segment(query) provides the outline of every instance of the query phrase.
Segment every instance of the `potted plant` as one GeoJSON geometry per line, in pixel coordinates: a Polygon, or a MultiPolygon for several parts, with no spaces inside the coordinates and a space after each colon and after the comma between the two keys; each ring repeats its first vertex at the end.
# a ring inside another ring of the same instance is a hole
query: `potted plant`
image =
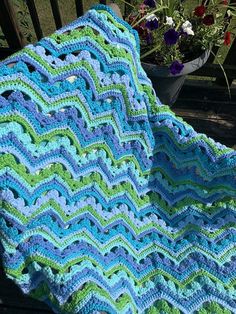
{"type": "Polygon", "coordinates": [[[135,5],[129,4],[132,8],[131,12],[125,18],[139,34],[141,47],[141,56],[142,64],[153,84],[158,96],[162,102],[170,105],[174,103],[177,97],[187,75],[204,65],[208,58],[212,47],[216,45],[230,45],[231,37],[231,32],[227,28],[233,15],[232,8],[228,5],[228,1],[214,0],[208,0],[196,6],[193,6],[194,1],[169,0],[144,0],[140,1],[134,1],[135,5]]]}

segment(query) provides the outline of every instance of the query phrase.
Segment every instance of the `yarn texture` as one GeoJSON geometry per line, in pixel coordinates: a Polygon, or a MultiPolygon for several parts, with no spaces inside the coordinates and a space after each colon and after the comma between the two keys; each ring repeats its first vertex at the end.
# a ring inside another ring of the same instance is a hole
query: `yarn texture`
{"type": "Polygon", "coordinates": [[[0,229],[1,257],[5,274],[25,293],[48,304],[56,314],[86,314],[103,312],[111,314],[143,314],[236,313],[236,152],[231,149],[196,131],[182,119],[176,116],[167,105],[161,103],[141,65],[138,33],[106,6],[98,5],[93,7],[83,16],[35,44],[31,44],[0,63],[0,229]]]}

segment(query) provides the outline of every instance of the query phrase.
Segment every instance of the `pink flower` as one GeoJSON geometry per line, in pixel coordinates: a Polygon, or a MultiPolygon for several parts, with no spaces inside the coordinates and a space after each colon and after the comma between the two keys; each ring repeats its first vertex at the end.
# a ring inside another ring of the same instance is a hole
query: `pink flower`
{"type": "Polygon", "coordinates": [[[224,45],[229,46],[231,43],[231,33],[228,31],[226,31],[224,37],[224,45]]]}
{"type": "Polygon", "coordinates": [[[197,6],[194,11],[194,14],[199,17],[201,17],[205,14],[206,10],[206,7],[203,5],[199,5],[201,6],[197,6]]]}
{"type": "Polygon", "coordinates": [[[207,15],[203,18],[202,22],[204,22],[202,23],[208,26],[212,25],[213,23],[214,25],[214,16],[211,14],[207,15]]]}

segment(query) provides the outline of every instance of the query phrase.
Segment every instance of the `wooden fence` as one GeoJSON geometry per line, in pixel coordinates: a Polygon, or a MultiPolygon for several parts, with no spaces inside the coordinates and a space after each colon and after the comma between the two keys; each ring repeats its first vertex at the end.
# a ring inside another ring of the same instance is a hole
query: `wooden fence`
{"type": "MultiPolygon", "coordinates": [[[[22,48],[25,44],[24,40],[18,25],[12,3],[12,0],[1,0],[0,13],[0,24],[8,45],[8,47],[0,47],[0,59],[2,59],[22,48]]],[[[210,57],[206,65],[193,73],[194,76],[209,77],[217,78],[215,82],[219,85],[225,85],[225,78],[222,69],[219,64],[213,64],[214,58],[210,57]]],[[[234,40],[223,63],[224,69],[229,81],[230,86],[236,77],[236,40],[234,40]]],[[[34,0],[24,0],[28,8],[36,36],[38,40],[43,37],[43,33],[40,20],[34,0]]],[[[60,28],[63,24],[58,0],[48,0],[50,3],[56,28],[60,28]]],[[[83,0],[74,0],[75,2],[76,13],[79,18],[83,13],[83,0]]],[[[218,47],[214,47],[213,52],[217,54],[218,47]]],[[[106,0],[100,0],[99,2],[106,5],[106,0]]],[[[236,0],[228,1],[235,6],[236,0]]]]}

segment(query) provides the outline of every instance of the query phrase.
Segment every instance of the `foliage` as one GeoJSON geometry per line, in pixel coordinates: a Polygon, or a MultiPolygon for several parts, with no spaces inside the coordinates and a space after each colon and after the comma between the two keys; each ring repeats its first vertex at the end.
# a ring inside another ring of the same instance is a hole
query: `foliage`
{"type": "Polygon", "coordinates": [[[229,26],[232,19],[235,15],[234,8],[228,5],[228,1],[216,0],[205,1],[205,3],[190,7],[185,5],[185,1],[177,0],[144,0],[136,2],[126,19],[138,32],[140,36],[141,48],[141,58],[145,61],[150,61],[159,65],[165,65],[170,66],[170,70],[172,74],[178,74],[183,68],[182,64],[198,57],[206,50],[216,45],[222,46],[223,45],[229,46],[231,41],[231,33],[229,26]]]}
{"type": "Polygon", "coordinates": [[[5,36],[4,35],[0,33],[0,47],[3,47],[4,45],[5,40],[5,36]]]}

